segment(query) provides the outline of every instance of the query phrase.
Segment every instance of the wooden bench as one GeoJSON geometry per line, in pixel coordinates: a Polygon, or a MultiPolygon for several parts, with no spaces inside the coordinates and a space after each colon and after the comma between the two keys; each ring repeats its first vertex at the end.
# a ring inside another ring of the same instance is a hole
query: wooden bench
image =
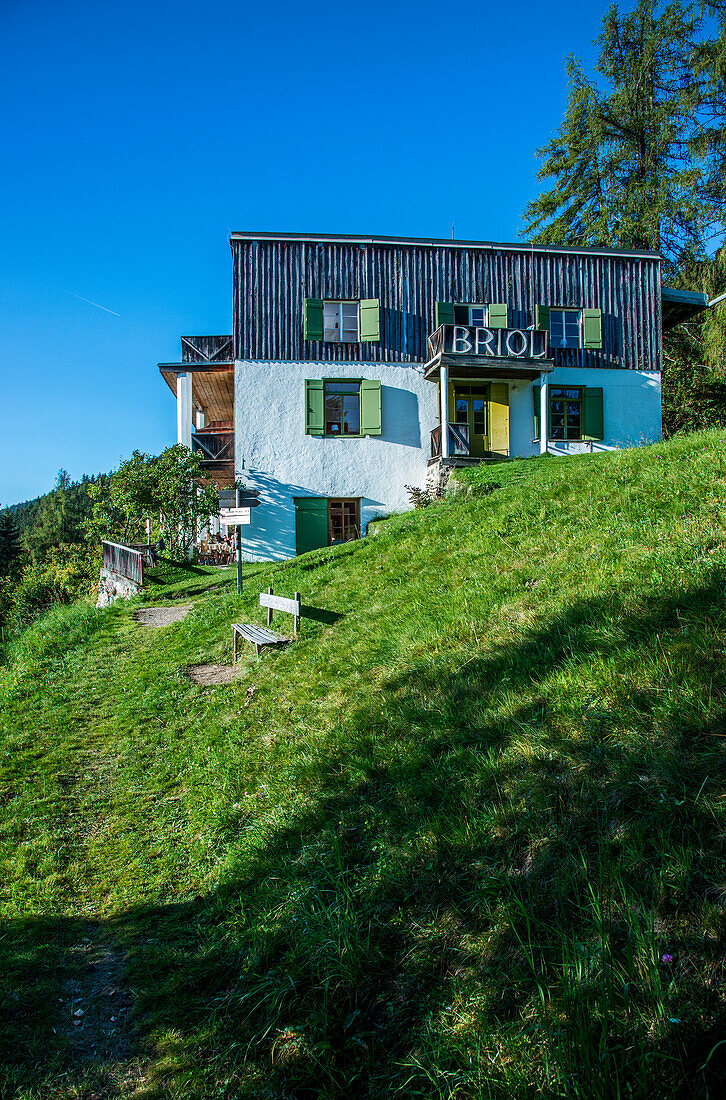
{"type": "Polygon", "coordinates": [[[241,623],[233,623],[234,664],[237,660],[237,645],[239,636],[255,645],[257,660],[259,661],[260,649],[267,646],[275,647],[288,644],[293,638],[278,634],[270,629],[272,622],[274,609],[293,615],[293,637],[297,636],[299,630],[302,613],[301,594],[296,592],[293,599],[275,596],[271,586],[266,593],[260,593],[260,605],[267,608],[267,628],[255,624],[241,623]]]}

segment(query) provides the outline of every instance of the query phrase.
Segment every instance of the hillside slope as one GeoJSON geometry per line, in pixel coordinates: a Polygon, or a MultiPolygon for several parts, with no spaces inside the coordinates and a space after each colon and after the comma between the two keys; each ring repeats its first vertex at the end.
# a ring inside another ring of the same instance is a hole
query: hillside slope
{"type": "Polygon", "coordinates": [[[0,942],[2,1096],[13,1097],[572,1097],[720,1096],[726,1062],[724,989],[726,689],[726,440],[713,432],[607,456],[522,461],[468,472],[461,491],[440,505],[387,520],[377,536],[271,567],[249,566],[243,597],[210,570],[163,576],[148,598],[187,597],[195,604],[186,620],[158,631],[137,625],[130,606],[58,608],[20,639],[0,682],[3,690],[0,887],[6,934],[0,942]],[[304,621],[301,639],[283,651],[244,655],[243,675],[229,686],[202,689],[183,674],[190,662],[230,660],[232,620],[262,621],[257,593],[269,584],[328,613],[304,621]]]}

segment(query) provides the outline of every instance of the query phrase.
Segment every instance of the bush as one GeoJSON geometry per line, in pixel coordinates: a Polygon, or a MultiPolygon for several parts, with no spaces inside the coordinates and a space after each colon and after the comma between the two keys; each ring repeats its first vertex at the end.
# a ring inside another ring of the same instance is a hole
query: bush
{"type": "Polygon", "coordinates": [[[24,567],[19,580],[12,591],[8,618],[14,628],[21,627],[55,604],[70,604],[81,597],[94,595],[100,564],[98,552],[83,548],[62,545],[49,550],[43,561],[29,563],[24,567]]]}

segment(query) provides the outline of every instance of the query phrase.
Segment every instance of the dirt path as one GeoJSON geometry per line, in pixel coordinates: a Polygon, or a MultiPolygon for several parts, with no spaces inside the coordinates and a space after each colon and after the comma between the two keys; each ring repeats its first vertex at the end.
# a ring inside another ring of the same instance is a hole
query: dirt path
{"type": "Polygon", "coordinates": [[[156,628],[167,626],[184,619],[189,613],[193,606],[192,602],[169,607],[158,607],[142,608],[135,612],[134,617],[137,623],[156,628]]]}
{"type": "Polygon", "coordinates": [[[109,939],[108,932],[91,920],[80,929],[84,933],[70,951],[75,963],[75,976],[64,983],[58,1006],[58,1029],[68,1042],[72,1059],[76,1069],[76,1087],[81,1086],[83,1096],[91,1100],[104,1100],[111,1097],[132,1097],[143,1083],[143,1072],[136,1037],[129,1021],[131,996],[124,979],[125,951],[109,939]]]}

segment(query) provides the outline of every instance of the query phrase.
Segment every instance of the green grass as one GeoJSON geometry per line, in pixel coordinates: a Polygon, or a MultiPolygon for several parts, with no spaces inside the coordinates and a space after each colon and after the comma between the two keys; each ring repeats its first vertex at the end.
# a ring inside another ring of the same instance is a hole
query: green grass
{"type": "Polygon", "coordinates": [[[127,604],[99,613],[86,606],[56,609],[19,638],[1,675],[0,892],[4,921],[0,941],[1,1095],[14,1098],[167,1097],[449,1097],[721,1097],[726,1058],[725,954],[726,906],[726,441],[713,432],[618,454],[520,461],[467,471],[445,503],[386,520],[377,536],[275,566],[246,566],[245,593],[237,597],[231,571],[162,568],[146,600],[193,599],[194,609],[184,622],[156,631],[139,628],[127,604]],[[331,614],[305,620],[299,641],[256,662],[249,646],[241,678],[228,687],[196,688],[182,671],[191,663],[230,661],[232,620],[263,620],[257,594],[269,584],[331,614]],[[111,983],[124,1003],[123,1024],[100,1001],[111,983]],[[73,1026],[74,993],[92,1010],[73,1026]]]}

